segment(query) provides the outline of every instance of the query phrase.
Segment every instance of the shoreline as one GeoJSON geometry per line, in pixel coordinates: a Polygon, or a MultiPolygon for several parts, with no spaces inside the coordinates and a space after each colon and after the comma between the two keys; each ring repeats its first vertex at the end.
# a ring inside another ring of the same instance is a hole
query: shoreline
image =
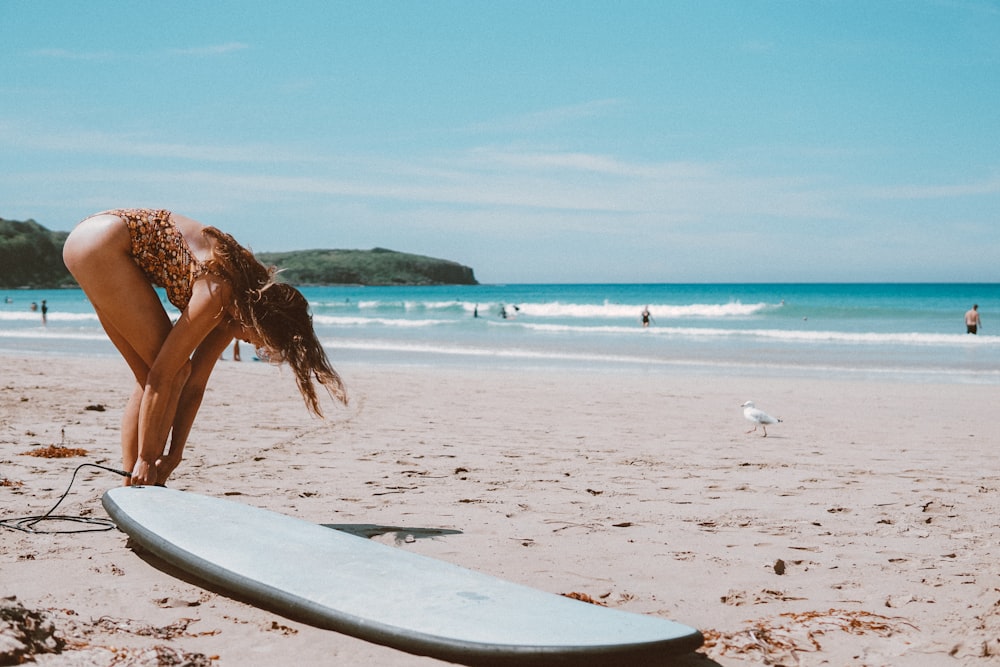
{"type": "MultiPolygon", "coordinates": [[[[964,287],[936,283],[919,286],[853,285],[587,285],[481,286],[474,288],[303,288],[310,303],[317,333],[335,364],[456,366],[471,369],[495,366],[559,374],[577,367],[615,372],[800,377],[811,380],[834,376],[857,381],[940,382],[1000,385],[1000,337],[991,333],[989,313],[1000,311],[996,285],[980,284],[971,293],[964,287]],[[985,313],[986,330],[975,336],[966,335],[963,315],[973,294],[985,313]],[[643,329],[638,315],[645,306],[652,312],[651,326],[643,329]]],[[[116,355],[84,294],[32,291],[16,304],[0,307],[0,353],[53,355],[56,349],[83,356],[94,352],[116,355]],[[37,314],[29,312],[28,301],[49,299],[48,328],[42,327],[37,314]]]]}
{"type": "MultiPolygon", "coordinates": [[[[407,347],[382,347],[330,341],[326,348],[335,367],[383,368],[387,369],[406,368],[448,369],[468,372],[491,371],[534,374],[571,373],[596,374],[656,374],[724,378],[766,378],[817,381],[910,384],[1000,386],[1000,369],[890,366],[885,367],[820,365],[768,362],[742,362],[723,359],[675,359],[655,360],[617,356],[582,356],[565,353],[561,355],[498,350],[488,353],[481,351],[446,351],[407,347]]],[[[120,356],[103,335],[98,340],[84,339],[79,347],[52,348],[44,338],[39,338],[38,349],[13,349],[0,346],[0,358],[98,359],[117,360],[120,356]],[[95,344],[101,347],[97,352],[92,348],[95,344]]],[[[251,353],[243,361],[256,362],[251,353]]]]}
{"type": "MultiPolygon", "coordinates": [[[[661,615],[704,631],[709,659],[728,666],[783,660],[803,664],[932,665],[951,657],[964,665],[990,664],[1000,653],[1000,613],[997,609],[1000,477],[990,465],[1000,441],[992,417],[1000,395],[998,385],[903,383],[774,376],[639,372],[628,374],[580,369],[564,374],[539,370],[338,363],[353,401],[346,410],[324,402],[329,421],[309,419],[289,373],[265,364],[224,361],[213,376],[184,461],[171,480],[171,487],[235,499],[316,522],[445,529],[456,533],[407,542],[391,532],[373,539],[552,592],[580,592],[627,611],[661,615]],[[747,399],[782,419],[764,438],[750,433],[738,407],[747,399]]],[[[137,556],[118,532],[38,536],[7,530],[0,545],[0,581],[26,608],[46,610],[90,648],[37,658],[40,665],[82,664],[83,652],[111,646],[137,651],[160,645],[202,654],[218,665],[335,662],[409,666],[442,664],[311,627],[199,587],[137,556]],[[159,628],[197,618],[169,640],[96,624],[103,617],[159,628]]],[[[85,461],[118,466],[118,422],[128,391],[128,370],[120,359],[0,355],[7,372],[0,388],[0,476],[19,485],[3,487],[3,518],[43,513],[63,494],[74,466],[85,461]],[[51,444],[85,448],[85,458],[43,459],[22,454],[51,444]]],[[[104,516],[99,495],[121,481],[110,473],[82,472],[59,512],[104,516]]]]}

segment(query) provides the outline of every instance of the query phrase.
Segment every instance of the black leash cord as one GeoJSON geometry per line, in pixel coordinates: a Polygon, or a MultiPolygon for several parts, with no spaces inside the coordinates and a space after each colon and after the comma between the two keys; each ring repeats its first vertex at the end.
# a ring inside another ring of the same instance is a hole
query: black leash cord
{"type": "Polygon", "coordinates": [[[110,519],[104,518],[95,518],[79,516],[52,515],[56,509],[66,497],[73,485],[76,475],[82,467],[94,467],[126,477],[131,477],[131,473],[113,468],[91,463],[85,463],[78,466],[74,471],[67,489],[52,508],[43,515],[0,520],[0,527],[38,534],[65,534],[106,531],[116,528],[116,524],[110,519]],[[39,530],[34,527],[42,521],[62,521],[85,524],[95,527],[72,530],[39,530]]]}

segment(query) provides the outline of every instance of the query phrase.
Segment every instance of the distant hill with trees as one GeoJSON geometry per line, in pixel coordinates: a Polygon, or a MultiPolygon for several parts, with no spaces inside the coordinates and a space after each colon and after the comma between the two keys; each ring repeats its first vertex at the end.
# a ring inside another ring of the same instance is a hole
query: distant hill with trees
{"type": "Polygon", "coordinates": [[[311,250],[277,253],[257,253],[258,260],[266,264],[278,266],[281,270],[280,279],[293,284],[306,285],[358,284],[365,285],[478,285],[472,269],[455,262],[380,248],[369,250],[311,250]]]}
{"type": "MultiPolygon", "coordinates": [[[[478,285],[472,269],[456,262],[378,248],[370,250],[311,250],[275,253],[256,253],[261,262],[279,267],[281,281],[299,285],[327,285],[346,284],[369,285],[442,285],[449,284],[478,285]]],[[[77,285],[62,262],[62,248],[69,233],[52,231],[32,220],[21,222],[0,218],[0,289],[69,287],[77,285]]]]}
{"type": "Polygon", "coordinates": [[[0,218],[0,288],[52,288],[72,286],[76,283],[62,262],[62,248],[68,233],[50,231],[33,220],[21,222],[0,218]]]}

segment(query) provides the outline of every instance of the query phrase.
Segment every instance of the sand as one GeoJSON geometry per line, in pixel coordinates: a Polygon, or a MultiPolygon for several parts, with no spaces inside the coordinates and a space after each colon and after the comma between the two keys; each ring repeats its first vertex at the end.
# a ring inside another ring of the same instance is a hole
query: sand
{"type": "MultiPolygon", "coordinates": [[[[996,418],[1000,386],[932,385],[795,378],[675,374],[671,372],[525,371],[423,366],[343,366],[353,403],[346,410],[329,403],[326,422],[308,417],[289,372],[262,363],[225,361],[218,365],[183,462],[170,487],[226,497],[317,522],[405,527],[373,539],[556,593],[580,592],[622,610],[664,616],[701,629],[709,641],[680,665],[1000,665],[1000,482],[996,418]],[[748,435],[739,405],[749,399],[785,422],[748,435]]],[[[430,665],[442,663],[309,626],[200,587],[133,551],[119,531],[43,536],[0,529],[0,596],[42,624],[39,636],[61,652],[34,655],[38,665],[182,664],[243,665],[430,665]]],[[[0,519],[43,513],[57,501],[80,462],[119,465],[118,422],[128,391],[128,371],[120,360],[0,356],[0,519]],[[24,455],[51,445],[85,449],[86,455],[55,459],[24,455]]],[[[85,467],[58,513],[104,517],[99,496],[121,478],[85,467]]]]}

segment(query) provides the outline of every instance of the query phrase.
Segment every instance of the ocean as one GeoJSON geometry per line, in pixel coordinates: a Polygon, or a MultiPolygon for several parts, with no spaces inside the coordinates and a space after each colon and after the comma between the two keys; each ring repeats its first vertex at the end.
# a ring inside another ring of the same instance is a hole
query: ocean
{"type": "MultiPolygon", "coordinates": [[[[301,289],[311,303],[316,330],[334,364],[457,365],[473,369],[488,365],[512,368],[589,369],[636,373],[766,374],[923,382],[1000,383],[1000,284],[723,284],[499,285],[411,287],[306,287],[301,289]],[[977,302],[984,323],[978,336],[965,334],[964,312],[977,302]],[[647,306],[652,316],[649,328],[641,327],[640,314],[647,306]]],[[[0,290],[0,353],[43,355],[116,355],[83,293],[78,290],[0,290]],[[48,304],[47,326],[29,304],[48,304]]],[[[243,359],[254,357],[248,345],[243,359]]]]}

